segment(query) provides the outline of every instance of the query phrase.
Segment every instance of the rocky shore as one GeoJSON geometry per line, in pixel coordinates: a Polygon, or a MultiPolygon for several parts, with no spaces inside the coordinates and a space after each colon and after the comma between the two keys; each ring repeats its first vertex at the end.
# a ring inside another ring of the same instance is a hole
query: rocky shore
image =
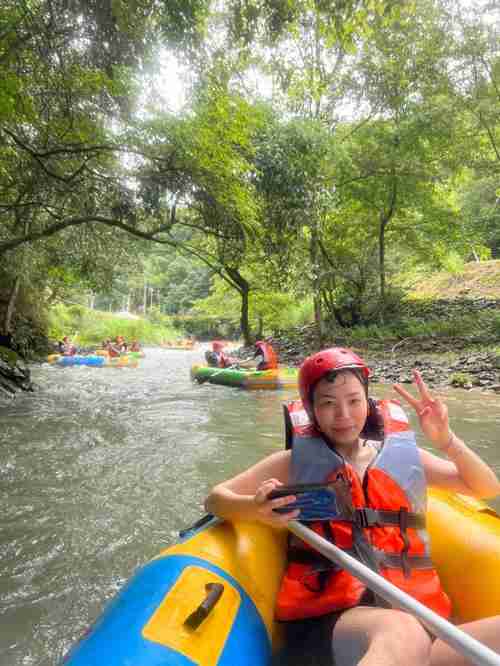
{"type": "Polygon", "coordinates": [[[5,347],[0,347],[0,395],[4,397],[13,397],[19,390],[30,391],[34,390],[30,375],[30,371],[26,364],[22,361],[16,353],[5,347]]]}
{"type": "MultiPolygon", "coordinates": [[[[466,390],[475,389],[500,392],[500,331],[483,331],[478,334],[460,330],[460,324],[456,323],[457,335],[443,336],[380,338],[353,341],[346,335],[331,334],[324,340],[322,347],[338,346],[351,347],[366,360],[373,372],[373,381],[381,383],[412,383],[412,369],[417,368],[430,386],[455,386],[466,390]]],[[[474,317],[485,311],[492,314],[492,322],[500,315],[500,300],[495,298],[468,298],[440,299],[403,304],[404,312],[400,312],[398,316],[407,316],[413,320],[428,321],[432,319],[441,321],[460,322],[464,316],[474,317]]],[[[286,366],[299,366],[306,357],[318,350],[315,326],[310,324],[267,338],[279,354],[280,364],[286,366]]],[[[240,357],[251,356],[253,348],[243,348],[235,354],[240,357]]]]}
{"type": "MultiPolygon", "coordinates": [[[[412,383],[412,369],[418,369],[427,383],[432,386],[452,386],[469,390],[475,388],[500,393],[500,353],[486,348],[490,341],[479,338],[463,338],[455,338],[418,340],[414,339],[375,341],[367,341],[353,345],[346,339],[337,338],[325,341],[324,347],[335,346],[350,346],[365,359],[372,370],[374,383],[412,383]]],[[[299,366],[308,355],[315,352],[317,348],[313,327],[304,327],[290,335],[275,336],[267,339],[277,351],[282,365],[299,366]]]]}

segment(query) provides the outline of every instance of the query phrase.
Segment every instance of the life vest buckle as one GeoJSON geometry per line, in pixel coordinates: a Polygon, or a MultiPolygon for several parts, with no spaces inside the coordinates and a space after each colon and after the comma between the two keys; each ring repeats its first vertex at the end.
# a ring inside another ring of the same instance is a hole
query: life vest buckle
{"type": "Polygon", "coordinates": [[[354,516],[354,522],[358,527],[363,528],[368,528],[378,524],[380,520],[379,512],[377,510],[369,508],[365,508],[361,509],[356,509],[354,516]]]}

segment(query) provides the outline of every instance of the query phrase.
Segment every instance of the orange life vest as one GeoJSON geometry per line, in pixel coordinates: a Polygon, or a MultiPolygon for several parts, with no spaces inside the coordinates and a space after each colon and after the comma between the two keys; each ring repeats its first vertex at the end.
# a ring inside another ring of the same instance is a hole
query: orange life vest
{"type": "Polygon", "coordinates": [[[276,353],[273,348],[269,343],[263,342],[257,342],[255,346],[256,346],[263,357],[263,361],[260,362],[257,368],[260,371],[278,368],[278,358],[276,353]]]}
{"type": "MultiPolygon", "coordinates": [[[[430,558],[429,541],[425,528],[426,490],[425,476],[414,434],[410,429],[406,415],[397,402],[383,400],[376,404],[384,425],[384,438],[376,457],[365,473],[363,482],[349,463],[327,444],[311,423],[300,402],[291,403],[287,408],[292,429],[291,483],[317,483],[330,482],[337,512],[334,519],[314,520],[309,525],[312,529],[376,570],[389,581],[444,617],[450,617],[451,605],[430,558]]],[[[348,572],[331,563],[295,536],[290,542],[289,561],[277,600],[276,615],[278,620],[291,620],[319,616],[358,605],[366,589],[365,585],[348,572]]]]}

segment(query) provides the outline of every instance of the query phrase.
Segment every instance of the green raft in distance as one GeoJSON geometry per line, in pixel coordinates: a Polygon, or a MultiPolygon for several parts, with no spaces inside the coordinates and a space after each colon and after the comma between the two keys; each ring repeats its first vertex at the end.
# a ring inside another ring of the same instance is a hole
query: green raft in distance
{"type": "Polygon", "coordinates": [[[222,369],[203,365],[195,365],[191,367],[191,378],[200,383],[209,383],[242,388],[250,390],[260,390],[262,389],[273,390],[296,388],[298,379],[298,369],[285,367],[272,370],[259,371],[234,368],[226,368],[222,369]]]}

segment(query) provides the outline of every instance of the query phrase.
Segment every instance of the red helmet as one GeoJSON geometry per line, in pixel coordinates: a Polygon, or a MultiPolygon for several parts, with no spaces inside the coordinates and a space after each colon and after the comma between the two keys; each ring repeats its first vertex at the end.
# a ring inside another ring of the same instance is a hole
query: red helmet
{"type": "Polygon", "coordinates": [[[305,359],[300,368],[299,375],[299,391],[304,408],[312,420],[314,420],[313,407],[311,400],[311,391],[317,383],[328,373],[332,371],[352,368],[361,370],[367,380],[371,373],[365,362],[350,349],[335,347],[327,349],[323,350],[305,359]]]}
{"type": "Polygon", "coordinates": [[[212,350],[215,352],[220,352],[224,349],[225,345],[225,343],[221,341],[213,341],[212,344],[212,350]]]}

